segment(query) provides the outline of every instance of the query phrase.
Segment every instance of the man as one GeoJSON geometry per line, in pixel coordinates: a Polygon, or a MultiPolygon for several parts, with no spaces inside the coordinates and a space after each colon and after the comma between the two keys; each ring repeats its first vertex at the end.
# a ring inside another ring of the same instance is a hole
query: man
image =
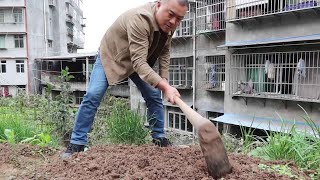
{"type": "Polygon", "coordinates": [[[146,102],[148,110],[148,119],[151,126],[151,133],[154,143],[160,146],[169,146],[170,144],[164,133],[164,108],[162,102],[160,89],[162,91],[169,102],[175,105],[174,96],[181,97],[176,88],[170,86],[168,82],[168,73],[170,58],[170,50],[171,38],[174,31],[187,12],[188,6],[188,0],[162,0],[154,3],[149,3],[143,6],[127,11],[118,18],[107,31],[102,39],[99,52],[97,56],[91,76],[89,86],[77,113],[70,143],[66,151],[62,156],[67,157],[73,153],[83,151],[87,141],[87,134],[91,127],[98,107],[109,85],[115,85],[129,77],[137,86],[146,102]],[[152,68],[157,59],[159,63],[159,75],[152,68]]]}

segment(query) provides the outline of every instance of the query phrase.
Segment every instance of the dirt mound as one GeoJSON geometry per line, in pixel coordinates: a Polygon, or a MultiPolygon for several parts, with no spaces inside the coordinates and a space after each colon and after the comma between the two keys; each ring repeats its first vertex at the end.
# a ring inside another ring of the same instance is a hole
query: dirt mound
{"type": "MultiPolygon", "coordinates": [[[[19,168],[24,169],[29,166],[29,171],[13,171],[19,175],[12,179],[105,179],[175,179],[200,179],[202,180],[213,179],[208,176],[206,165],[199,146],[193,146],[189,148],[180,148],[176,147],[166,148],[162,148],[151,145],[138,146],[116,145],[110,146],[97,146],[90,149],[89,151],[73,155],[71,159],[62,160],[58,158],[59,152],[53,156],[45,155],[47,159],[37,155],[39,161],[43,163],[38,163],[31,168],[30,162],[25,164],[19,168]]],[[[223,179],[241,179],[245,180],[272,179],[291,179],[287,176],[282,176],[260,170],[257,165],[262,164],[268,165],[277,164],[283,164],[286,162],[268,162],[238,154],[228,154],[233,167],[233,173],[228,175],[223,179]]],[[[0,144],[0,157],[6,156],[10,157],[12,152],[8,146],[0,144]]],[[[291,164],[292,174],[308,179],[306,175],[300,172],[291,164]]],[[[0,163],[10,163],[10,158],[1,158],[0,163]]],[[[22,152],[18,152],[18,158],[25,156],[22,152]]],[[[23,151],[24,147],[18,150],[23,151]]]]}

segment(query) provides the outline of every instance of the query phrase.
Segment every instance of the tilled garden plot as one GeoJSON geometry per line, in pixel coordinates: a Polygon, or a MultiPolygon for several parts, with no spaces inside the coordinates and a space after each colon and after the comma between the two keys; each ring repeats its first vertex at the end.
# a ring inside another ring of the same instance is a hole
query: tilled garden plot
{"type": "MultiPolygon", "coordinates": [[[[102,146],[96,146],[85,152],[73,155],[70,159],[63,160],[59,158],[60,151],[52,151],[48,149],[39,154],[39,148],[20,145],[13,147],[6,144],[0,144],[0,179],[60,179],[65,180],[73,179],[77,180],[84,179],[125,179],[129,180],[134,179],[170,179],[174,180],[181,179],[198,179],[202,180],[213,179],[208,176],[206,165],[199,146],[193,146],[185,148],[174,147],[166,148],[161,148],[150,144],[141,146],[116,145],[102,146]]],[[[258,168],[258,164],[264,164],[270,166],[277,164],[285,164],[289,162],[278,162],[264,161],[244,155],[238,154],[229,154],[229,158],[233,167],[233,172],[223,178],[225,179],[240,180],[249,180],[272,179],[276,180],[283,179],[290,179],[290,177],[267,172],[258,168]]],[[[309,179],[306,175],[300,171],[293,165],[289,163],[292,175],[305,179],[309,179]]]]}

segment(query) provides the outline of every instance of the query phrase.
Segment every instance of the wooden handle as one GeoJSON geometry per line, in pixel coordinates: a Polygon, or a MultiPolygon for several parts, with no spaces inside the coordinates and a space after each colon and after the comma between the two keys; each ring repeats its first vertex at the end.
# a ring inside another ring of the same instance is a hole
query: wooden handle
{"type": "Polygon", "coordinates": [[[194,128],[198,130],[201,125],[209,121],[209,120],[203,117],[191,108],[178,97],[176,96],[175,95],[174,100],[176,103],[180,108],[186,116],[187,118],[193,126],[194,128]]]}

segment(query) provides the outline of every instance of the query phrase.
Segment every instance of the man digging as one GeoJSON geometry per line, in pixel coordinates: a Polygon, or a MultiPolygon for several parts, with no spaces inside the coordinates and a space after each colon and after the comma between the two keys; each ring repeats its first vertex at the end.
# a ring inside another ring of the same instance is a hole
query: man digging
{"type": "Polygon", "coordinates": [[[153,143],[162,147],[170,146],[171,144],[165,136],[164,129],[164,109],[161,97],[161,90],[170,103],[175,104],[174,96],[181,97],[176,88],[169,85],[168,80],[168,73],[170,58],[170,49],[171,39],[174,31],[185,15],[188,9],[188,0],[160,0],[153,3],[148,3],[144,5],[130,10],[120,15],[107,31],[102,39],[90,79],[89,87],[78,110],[70,142],[66,150],[62,155],[63,158],[69,157],[75,152],[83,151],[87,143],[87,134],[91,127],[98,107],[109,85],[115,85],[128,78],[132,80],[140,91],[146,103],[148,110],[148,119],[152,133],[153,143]],[[159,63],[159,75],[152,68],[157,60],[159,63]]]}

